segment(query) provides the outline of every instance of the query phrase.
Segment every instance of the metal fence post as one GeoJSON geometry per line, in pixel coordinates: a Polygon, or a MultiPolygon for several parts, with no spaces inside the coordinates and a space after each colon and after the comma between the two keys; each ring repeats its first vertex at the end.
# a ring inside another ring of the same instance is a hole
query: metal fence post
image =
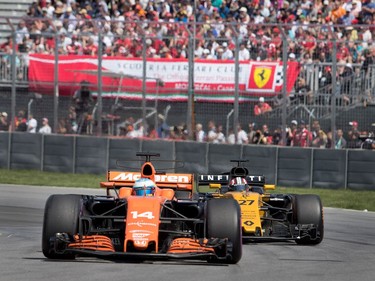
{"type": "MultiPolygon", "coordinates": [[[[98,92],[97,101],[98,105],[97,110],[97,118],[98,124],[97,131],[97,135],[100,136],[102,135],[102,63],[103,43],[102,36],[101,32],[99,32],[98,37],[99,46],[98,47],[98,78],[97,76],[98,82],[98,92]]],[[[93,119],[96,116],[92,116],[93,119]]]]}
{"type": "Polygon", "coordinates": [[[235,141],[237,144],[238,138],[238,130],[237,126],[239,122],[239,68],[240,70],[239,63],[239,43],[240,45],[238,34],[235,38],[235,43],[236,47],[235,52],[235,78],[234,76],[235,82],[234,105],[233,129],[233,131],[235,135],[235,141]]]}
{"type": "Polygon", "coordinates": [[[147,77],[146,50],[146,38],[144,34],[142,34],[142,58],[143,62],[142,71],[142,121],[144,130],[148,131],[148,126],[146,123],[146,107],[147,103],[146,98],[146,87],[147,77]]]}
{"type": "Polygon", "coordinates": [[[285,147],[287,143],[286,140],[286,128],[287,128],[286,124],[287,106],[288,106],[287,99],[287,87],[286,89],[287,81],[288,53],[288,46],[287,37],[283,28],[282,30],[281,35],[282,33],[282,50],[283,54],[282,58],[283,62],[283,82],[282,89],[283,93],[282,112],[282,127],[281,125],[282,133],[282,143],[285,147]]]}
{"type": "Polygon", "coordinates": [[[337,93],[337,81],[336,77],[337,73],[337,49],[336,38],[337,37],[333,36],[333,40],[332,61],[332,82],[333,88],[332,86],[331,103],[331,125],[332,139],[331,148],[335,150],[336,136],[336,132],[335,134],[336,128],[336,98],[339,93],[337,93]]]}
{"type": "MultiPolygon", "coordinates": [[[[193,133],[195,129],[194,126],[195,126],[194,109],[194,71],[195,49],[195,37],[196,35],[194,31],[193,40],[189,40],[188,64],[188,100],[187,111],[186,122],[188,130],[189,137],[190,139],[194,139],[194,135],[193,133]]],[[[195,22],[194,25],[195,27],[195,22]]]]}
{"type": "Polygon", "coordinates": [[[53,132],[56,133],[58,132],[58,123],[59,96],[59,85],[58,81],[59,73],[58,65],[59,57],[59,34],[56,29],[55,36],[55,50],[54,55],[55,55],[54,76],[54,97],[53,101],[54,105],[54,109],[53,116],[54,114],[53,132]]]}
{"type": "MultiPolygon", "coordinates": [[[[16,33],[15,29],[13,25],[9,19],[7,19],[7,21],[11,29],[12,35],[13,44],[12,45],[11,68],[12,75],[11,92],[11,119],[12,117],[11,126],[12,131],[15,131],[15,123],[16,109],[15,111],[16,105],[16,43],[15,45],[16,39],[16,33]]],[[[9,150],[11,149],[9,146],[9,150]]]]}

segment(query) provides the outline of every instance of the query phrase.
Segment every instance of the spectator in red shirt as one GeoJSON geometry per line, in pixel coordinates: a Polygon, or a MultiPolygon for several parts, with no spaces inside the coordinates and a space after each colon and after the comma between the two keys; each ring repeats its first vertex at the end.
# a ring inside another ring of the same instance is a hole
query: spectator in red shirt
{"type": "Polygon", "coordinates": [[[265,101],[264,97],[260,97],[259,99],[259,103],[255,105],[254,110],[254,115],[257,116],[265,114],[272,111],[272,107],[267,103],[265,101]]]}
{"type": "Polygon", "coordinates": [[[294,145],[296,146],[303,147],[309,147],[312,140],[312,136],[310,132],[306,127],[306,125],[304,121],[302,119],[300,122],[300,128],[297,130],[295,138],[298,145],[294,145]]]}

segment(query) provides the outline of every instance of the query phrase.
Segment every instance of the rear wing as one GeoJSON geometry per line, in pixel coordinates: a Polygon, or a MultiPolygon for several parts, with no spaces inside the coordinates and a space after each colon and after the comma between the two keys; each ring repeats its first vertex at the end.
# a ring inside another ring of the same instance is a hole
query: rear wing
{"type": "MultiPolygon", "coordinates": [[[[199,175],[198,178],[198,185],[207,185],[214,184],[229,185],[230,179],[232,178],[230,175],[226,174],[224,175],[199,175]]],[[[244,177],[249,185],[254,186],[261,186],[265,185],[265,176],[261,175],[258,176],[248,175],[244,177]]]]}
{"type": "MultiPolygon", "coordinates": [[[[153,179],[156,184],[159,188],[171,188],[177,190],[187,190],[191,191],[193,188],[193,184],[194,178],[193,174],[162,173],[164,174],[154,174],[153,179]]],[[[108,171],[107,174],[107,182],[101,182],[101,187],[109,188],[132,187],[135,181],[141,178],[142,174],[140,172],[108,171]]]]}

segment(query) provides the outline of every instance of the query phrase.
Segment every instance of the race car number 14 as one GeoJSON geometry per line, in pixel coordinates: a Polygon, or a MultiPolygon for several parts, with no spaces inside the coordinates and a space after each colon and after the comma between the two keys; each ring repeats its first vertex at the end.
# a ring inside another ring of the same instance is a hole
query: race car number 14
{"type": "Polygon", "coordinates": [[[153,215],[153,213],[148,211],[149,212],[138,213],[138,211],[133,211],[131,212],[133,219],[142,218],[146,218],[151,219],[156,218],[153,215]]]}

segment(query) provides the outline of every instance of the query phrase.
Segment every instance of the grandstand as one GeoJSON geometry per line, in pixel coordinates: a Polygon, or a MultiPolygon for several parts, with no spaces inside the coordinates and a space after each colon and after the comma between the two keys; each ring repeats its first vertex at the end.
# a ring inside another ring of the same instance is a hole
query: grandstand
{"type": "MultiPolygon", "coordinates": [[[[274,95],[283,91],[282,83],[288,84],[286,90],[290,99],[286,108],[287,123],[294,119],[307,121],[320,120],[324,126],[324,130],[330,130],[333,109],[343,129],[348,130],[349,120],[358,120],[365,130],[369,130],[373,121],[368,106],[374,104],[374,47],[372,43],[375,33],[368,20],[372,1],[316,1],[308,7],[301,1],[291,4],[285,0],[280,8],[280,1],[240,1],[227,1],[225,6],[214,6],[222,1],[141,1],[137,4],[131,5],[121,1],[114,5],[107,1],[52,1],[48,5],[45,1],[35,2],[39,13],[31,15],[26,12],[31,4],[31,0],[18,0],[14,2],[0,0],[0,40],[5,42],[11,28],[4,17],[11,17],[19,38],[25,39],[25,43],[18,40],[16,87],[26,92],[30,82],[36,91],[45,86],[35,81],[29,81],[29,56],[49,55],[57,63],[62,59],[56,55],[55,47],[63,56],[90,56],[97,59],[99,49],[103,49],[102,62],[112,57],[122,60],[146,61],[155,68],[149,61],[160,58],[164,62],[170,59],[189,61],[187,66],[192,67],[192,58],[199,62],[213,59],[217,63],[235,59],[234,54],[239,50],[239,65],[249,67],[249,62],[275,64],[274,83],[263,84],[256,89],[248,87],[251,83],[256,84],[254,73],[245,78],[243,70],[240,75],[239,97],[241,101],[239,108],[239,121],[246,125],[250,122],[269,125],[272,130],[277,128],[285,114],[284,107],[274,95]],[[253,116],[252,108],[262,94],[274,110],[266,116],[253,116]],[[284,61],[299,66],[298,71],[287,72],[288,81],[283,81],[281,71],[284,61]],[[20,28],[14,17],[23,17],[27,25],[20,28]],[[45,6],[52,5],[55,12],[48,12],[45,6]],[[54,40],[58,34],[60,46],[56,47],[54,40]],[[102,43],[98,42],[99,33],[102,37],[102,43]],[[332,77],[336,74],[335,87],[332,77]],[[38,20],[32,20],[36,14],[38,20]]],[[[229,92],[224,94],[216,89],[202,88],[196,96],[200,99],[194,106],[196,121],[206,125],[210,119],[220,124],[233,124],[233,105],[227,99],[233,97],[234,85],[229,92]],[[212,97],[225,100],[210,102],[212,97]]],[[[160,90],[144,87],[140,78],[144,73],[138,72],[138,82],[128,82],[125,86],[118,79],[104,85],[107,89],[106,96],[117,94],[141,96],[143,91],[154,94],[160,90]]],[[[13,82],[9,59],[11,51],[6,44],[0,51],[0,57],[5,58],[0,67],[0,86],[9,90],[13,82]]],[[[66,85],[59,83],[60,94],[66,90],[59,99],[59,116],[67,112],[67,106],[79,81],[72,78],[66,85]]],[[[173,127],[187,120],[186,102],[174,102],[170,114],[173,127]]],[[[48,81],[49,93],[43,98],[44,104],[53,103],[50,99],[55,87],[53,77],[48,81]]],[[[170,89],[175,96],[186,94],[187,83],[178,83],[178,87],[170,89]]],[[[104,99],[103,110],[110,111],[113,105],[113,99],[104,99]]],[[[168,102],[159,101],[158,114],[168,106],[168,102]]],[[[126,101],[131,106],[149,106],[138,102],[126,101]]],[[[25,101],[17,95],[17,105],[24,105],[25,101]]],[[[217,78],[212,76],[203,76],[208,83],[217,78]]],[[[53,107],[44,108],[51,118],[53,107]]]]}
{"type": "MultiPolygon", "coordinates": [[[[5,41],[7,36],[11,35],[11,28],[9,24],[5,19],[4,17],[20,18],[25,16],[29,7],[33,1],[34,0],[17,0],[13,1],[9,0],[0,0],[0,44],[4,42],[5,41]]],[[[19,19],[14,19],[10,21],[15,25],[17,25],[19,21],[19,19]]]]}

